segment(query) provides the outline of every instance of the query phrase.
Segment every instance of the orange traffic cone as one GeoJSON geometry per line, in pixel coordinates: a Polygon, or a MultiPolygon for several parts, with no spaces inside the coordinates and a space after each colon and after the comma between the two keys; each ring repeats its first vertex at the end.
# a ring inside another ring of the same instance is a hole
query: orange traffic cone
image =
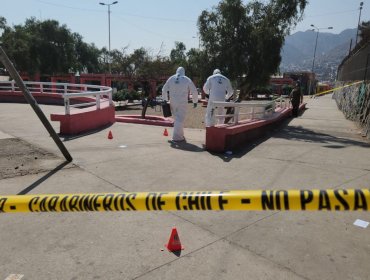
{"type": "Polygon", "coordinates": [[[113,136],[111,131],[109,131],[108,135],[108,139],[113,139],[113,136]]]}
{"type": "Polygon", "coordinates": [[[168,132],[166,128],[165,129],[163,133],[163,136],[168,136],[168,132]]]}
{"type": "Polygon", "coordinates": [[[176,227],[173,227],[171,233],[170,238],[168,242],[169,243],[164,246],[169,250],[167,251],[174,252],[179,251],[184,249],[184,248],[181,244],[177,231],[176,227]]]}

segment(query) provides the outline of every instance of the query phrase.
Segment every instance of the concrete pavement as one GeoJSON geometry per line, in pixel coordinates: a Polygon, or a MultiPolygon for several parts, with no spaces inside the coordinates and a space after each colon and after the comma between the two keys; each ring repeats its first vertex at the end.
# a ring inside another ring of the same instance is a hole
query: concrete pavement
{"type": "MultiPolygon", "coordinates": [[[[5,279],[12,274],[24,275],[22,279],[185,279],[191,278],[206,279],[370,279],[370,269],[368,263],[370,256],[370,228],[364,229],[352,225],[356,219],[370,221],[370,214],[360,212],[146,212],[7,214],[0,215],[0,280],[5,279]],[[164,244],[168,241],[172,226],[176,226],[185,249],[179,257],[166,251],[164,244]]],[[[68,193],[146,191],[269,189],[370,188],[370,144],[360,136],[355,124],[345,119],[330,95],[308,100],[308,108],[301,117],[288,121],[265,138],[229,155],[223,154],[214,155],[204,151],[205,131],[198,129],[186,129],[187,143],[175,146],[168,143],[169,138],[162,135],[163,127],[119,123],[92,134],[63,140],[74,159],[73,163],[65,163],[60,152],[29,106],[22,104],[0,104],[0,145],[11,139],[20,139],[46,152],[36,160],[29,159],[23,166],[38,172],[16,174],[0,181],[0,194],[37,193],[68,193]],[[113,134],[113,140],[106,140],[109,129],[113,134]]],[[[41,106],[48,117],[51,112],[63,111],[61,107],[41,106]]],[[[58,122],[53,125],[58,132],[58,122]]]]}

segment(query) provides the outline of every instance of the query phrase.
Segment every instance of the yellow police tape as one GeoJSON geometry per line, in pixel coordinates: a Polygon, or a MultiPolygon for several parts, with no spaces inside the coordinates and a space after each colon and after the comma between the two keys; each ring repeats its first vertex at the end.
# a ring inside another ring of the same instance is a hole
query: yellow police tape
{"type": "Polygon", "coordinates": [[[322,210],[333,211],[368,211],[370,204],[370,189],[331,189],[327,190],[254,190],[232,191],[193,191],[171,192],[138,192],[116,193],[76,194],[55,194],[21,195],[0,196],[0,213],[31,212],[70,212],[93,211],[170,211],[197,210],[223,210],[256,211],[273,210],[318,211],[322,210]]]}
{"type": "Polygon", "coordinates": [[[313,96],[315,97],[319,96],[324,95],[333,91],[344,88],[349,87],[353,85],[355,85],[363,82],[361,81],[357,81],[359,82],[356,82],[343,86],[335,88],[329,90],[314,94],[313,96]]]}

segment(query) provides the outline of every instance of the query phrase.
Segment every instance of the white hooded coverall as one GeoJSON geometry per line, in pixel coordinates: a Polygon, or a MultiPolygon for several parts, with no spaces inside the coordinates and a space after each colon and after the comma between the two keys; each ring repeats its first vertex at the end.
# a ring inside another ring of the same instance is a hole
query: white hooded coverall
{"type": "MultiPolygon", "coordinates": [[[[209,94],[209,98],[206,112],[205,121],[205,126],[207,127],[215,125],[214,117],[213,119],[213,114],[224,115],[224,108],[222,107],[217,108],[217,112],[212,112],[212,101],[219,101],[223,102],[229,98],[233,95],[233,89],[230,82],[228,78],[227,78],[221,74],[220,70],[215,69],[212,76],[209,77],[203,87],[203,91],[207,94],[209,94]]],[[[223,124],[225,118],[223,117],[218,118],[218,123],[223,124]]]]}
{"type": "Polygon", "coordinates": [[[187,110],[188,99],[189,93],[192,93],[193,103],[198,103],[198,93],[196,88],[193,82],[189,78],[185,76],[185,70],[183,67],[179,67],[176,72],[176,74],[172,76],[167,80],[162,89],[162,99],[168,101],[168,94],[169,94],[171,110],[174,117],[174,126],[172,140],[177,141],[181,141],[185,140],[184,136],[184,132],[183,128],[187,110]]]}

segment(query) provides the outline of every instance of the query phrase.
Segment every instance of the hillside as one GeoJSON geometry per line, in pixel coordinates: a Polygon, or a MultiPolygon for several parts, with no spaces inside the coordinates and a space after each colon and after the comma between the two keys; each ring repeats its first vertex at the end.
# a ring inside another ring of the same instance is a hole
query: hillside
{"type": "MultiPolygon", "coordinates": [[[[336,76],[337,67],[345,56],[348,54],[351,38],[353,39],[353,45],[355,41],[356,29],[347,29],[338,34],[324,32],[320,32],[318,37],[316,54],[314,70],[317,74],[320,80],[334,80],[336,76]]],[[[311,71],[314,53],[314,50],[317,33],[310,30],[303,32],[297,32],[287,37],[281,53],[282,57],[282,61],[280,67],[280,72],[293,71],[311,71]]]]}

